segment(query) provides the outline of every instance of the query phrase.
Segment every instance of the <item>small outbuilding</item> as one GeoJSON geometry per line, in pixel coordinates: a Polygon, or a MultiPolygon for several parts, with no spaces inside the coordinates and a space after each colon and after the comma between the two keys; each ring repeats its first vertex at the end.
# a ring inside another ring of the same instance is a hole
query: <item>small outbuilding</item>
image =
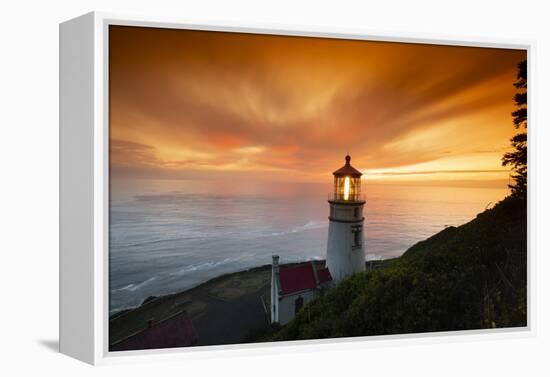
{"type": "Polygon", "coordinates": [[[271,322],[283,325],[292,320],[305,304],[321,295],[322,291],[332,284],[332,278],[328,269],[323,265],[313,262],[309,262],[291,266],[279,267],[279,256],[273,256],[272,271],[271,294],[271,322]]]}

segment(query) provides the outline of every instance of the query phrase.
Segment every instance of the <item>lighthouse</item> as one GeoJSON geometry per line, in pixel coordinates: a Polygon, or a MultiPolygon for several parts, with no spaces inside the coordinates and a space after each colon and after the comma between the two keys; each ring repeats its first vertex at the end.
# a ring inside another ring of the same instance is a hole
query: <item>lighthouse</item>
{"type": "Polygon", "coordinates": [[[362,173],[350,165],[351,157],[346,154],[344,166],[333,172],[334,178],[334,188],[328,199],[330,208],[326,264],[333,280],[337,282],[357,272],[365,270],[365,260],[363,236],[363,225],[364,221],[363,210],[365,203],[364,198],[361,194],[361,179],[362,173]]]}
{"type": "Polygon", "coordinates": [[[351,166],[351,158],[348,154],[345,158],[345,165],[334,172],[334,187],[333,192],[329,194],[329,203],[330,209],[326,263],[317,262],[301,263],[290,266],[279,266],[279,255],[272,256],[272,273],[270,303],[270,312],[271,322],[283,325],[291,321],[306,303],[322,295],[324,290],[330,288],[335,283],[357,272],[365,270],[365,263],[363,225],[364,221],[363,210],[365,201],[361,193],[361,179],[362,173],[351,166]]]}

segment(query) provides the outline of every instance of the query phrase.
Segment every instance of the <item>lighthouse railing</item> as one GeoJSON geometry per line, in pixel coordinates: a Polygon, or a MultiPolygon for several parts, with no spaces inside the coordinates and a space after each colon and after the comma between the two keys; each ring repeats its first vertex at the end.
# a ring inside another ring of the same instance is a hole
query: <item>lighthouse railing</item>
{"type": "Polygon", "coordinates": [[[366,201],[366,199],[365,195],[361,194],[359,194],[351,193],[345,196],[343,193],[329,193],[328,195],[328,199],[329,201],[344,202],[349,202],[366,201]]]}

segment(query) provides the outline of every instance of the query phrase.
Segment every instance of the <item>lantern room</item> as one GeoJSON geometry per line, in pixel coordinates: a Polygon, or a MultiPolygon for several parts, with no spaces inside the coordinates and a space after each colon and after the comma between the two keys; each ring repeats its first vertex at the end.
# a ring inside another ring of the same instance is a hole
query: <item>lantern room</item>
{"type": "Polygon", "coordinates": [[[339,169],[333,172],[334,178],[334,189],[330,199],[336,201],[362,201],[361,192],[361,179],[362,173],[350,165],[351,157],[346,154],[345,161],[345,165],[339,169]]]}

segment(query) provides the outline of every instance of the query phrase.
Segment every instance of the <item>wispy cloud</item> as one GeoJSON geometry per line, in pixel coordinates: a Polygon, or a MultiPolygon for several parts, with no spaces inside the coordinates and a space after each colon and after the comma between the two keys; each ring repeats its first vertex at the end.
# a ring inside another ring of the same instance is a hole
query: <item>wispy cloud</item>
{"type": "MultiPolygon", "coordinates": [[[[185,177],[203,172],[256,172],[260,175],[309,180],[326,179],[326,174],[338,167],[344,154],[350,151],[354,164],[361,169],[401,169],[423,163],[432,163],[475,153],[486,153],[479,164],[472,158],[454,167],[465,174],[499,169],[501,155],[514,131],[510,124],[515,64],[525,57],[525,51],[305,38],[124,27],[114,27],[111,31],[110,71],[111,161],[116,168],[137,175],[185,177]]],[[[450,169],[428,169],[432,176],[450,169]]]]}

